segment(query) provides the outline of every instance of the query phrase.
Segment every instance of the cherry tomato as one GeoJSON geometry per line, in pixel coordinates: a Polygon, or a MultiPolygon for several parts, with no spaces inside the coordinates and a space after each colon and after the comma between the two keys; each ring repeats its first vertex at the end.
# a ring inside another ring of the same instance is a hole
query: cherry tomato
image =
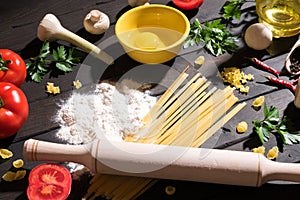
{"type": "Polygon", "coordinates": [[[11,136],[15,134],[22,126],[26,120],[28,116],[29,108],[27,99],[25,95],[21,89],[15,85],[11,83],[5,82],[0,82],[0,139],[3,139],[11,136]]]}
{"type": "Polygon", "coordinates": [[[46,164],[40,164],[32,169],[29,175],[29,184],[27,190],[27,196],[29,200],[66,200],[69,195],[71,190],[72,180],[71,174],[67,168],[62,165],[58,164],[44,163],[46,164]]]}
{"type": "Polygon", "coordinates": [[[25,80],[27,73],[26,69],[26,65],[24,61],[21,57],[21,56],[14,52],[14,51],[7,49],[0,49],[0,81],[3,82],[9,82],[14,84],[19,87],[25,80]]]}
{"type": "Polygon", "coordinates": [[[180,8],[184,10],[190,10],[195,9],[199,7],[203,4],[204,0],[172,0],[175,5],[180,8]]]}

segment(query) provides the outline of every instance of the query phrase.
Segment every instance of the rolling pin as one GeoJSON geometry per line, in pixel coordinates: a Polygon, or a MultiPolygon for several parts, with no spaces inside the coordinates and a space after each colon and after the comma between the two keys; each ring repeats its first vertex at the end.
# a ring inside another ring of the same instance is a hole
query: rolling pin
{"type": "Polygon", "coordinates": [[[258,153],[239,151],[202,148],[196,148],[177,146],[150,144],[127,142],[118,141],[96,140],[90,144],[78,145],[70,145],[54,143],[32,139],[25,140],[23,151],[24,158],[28,161],[47,161],[74,162],[85,166],[95,173],[144,177],[162,179],[166,179],[201,182],[258,187],[269,181],[277,180],[297,182],[300,182],[300,165],[295,163],[286,163],[273,161],[258,153]]]}

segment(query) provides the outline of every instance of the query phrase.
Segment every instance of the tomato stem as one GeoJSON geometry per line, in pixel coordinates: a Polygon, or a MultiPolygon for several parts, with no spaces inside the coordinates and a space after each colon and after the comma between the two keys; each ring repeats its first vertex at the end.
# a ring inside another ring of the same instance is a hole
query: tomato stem
{"type": "Polygon", "coordinates": [[[9,60],[3,60],[2,55],[1,53],[0,55],[0,70],[5,71],[9,70],[8,69],[7,64],[11,63],[13,61],[9,60]]]}

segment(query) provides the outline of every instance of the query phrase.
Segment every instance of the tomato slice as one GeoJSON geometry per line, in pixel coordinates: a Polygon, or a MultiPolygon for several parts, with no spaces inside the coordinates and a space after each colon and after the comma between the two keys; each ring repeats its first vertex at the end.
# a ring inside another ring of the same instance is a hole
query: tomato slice
{"type": "Polygon", "coordinates": [[[180,8],[184,10],[190,10],[195,9],[201,6],[204,1],[205,0],[172,0],[175,5],[180,8]]]}
{"type": "Polygon", "coordinates": [[[71,189],[72,179],[71,174],[67,168],[63,166],[58,164],[53,164],[48,163],[44,164],[40,164],[32,169],[29,175],[29,184],[27,190],[27,196],[29,200],[65,200],[69,196],[71,189]]]}

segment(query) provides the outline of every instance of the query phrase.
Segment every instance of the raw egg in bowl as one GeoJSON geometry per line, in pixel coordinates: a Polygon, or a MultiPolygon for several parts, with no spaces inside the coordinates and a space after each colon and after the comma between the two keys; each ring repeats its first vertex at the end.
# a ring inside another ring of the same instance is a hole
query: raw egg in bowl
{"type": "Polygon", "coordinates": [[[186,16],[179,10],[170,6],[157,4],[152,4],[135,7],[131,9],[123,14],[117,21],[115,28],[115,32],[118,40],[128,55],[133,59],[141,63],[152,64],[164,63],[174,58],[180,51],[184,42],[188,36],[190,29],[190,23],[186,16]]]}

